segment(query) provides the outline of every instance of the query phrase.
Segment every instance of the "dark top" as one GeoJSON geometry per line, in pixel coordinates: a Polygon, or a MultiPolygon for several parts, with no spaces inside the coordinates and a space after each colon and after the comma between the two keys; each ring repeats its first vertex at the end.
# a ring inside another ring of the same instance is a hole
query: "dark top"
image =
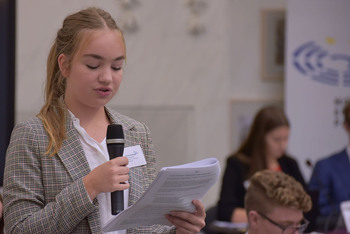
{"type": "MultiPolygon", "coordinates": [[[[244,208],[244,197],[246,193],[246,190],[244,186],[244,182],[246,179],[249,172],[249,165],[245,164],[239,160],[236,156],[230,156],[227,160],[226,164],[226,168],[223,177],[221,188],[220,198],[218,204],[218,220],[225,221],[230,221],[231,219],[232,213],[235,208],[244,208]]],[[[298,181],[306,188],[305,182],[298,165],[296,161],[290,157],[286,156],[282,156],[278,161],[283,172],[293,177],[298,181]]]]}
{"type": "Polygon", "coordinates": [[[340,152],[318,161],[315,166],[309,183],[309,189],[319,191],[319,197],[318,202],[320,213],[324,216],[328,216],[340,212],[340,205],[342,201],[350,200],[350,166],[349,157],[347,153],[346,148],[340,152]]]}

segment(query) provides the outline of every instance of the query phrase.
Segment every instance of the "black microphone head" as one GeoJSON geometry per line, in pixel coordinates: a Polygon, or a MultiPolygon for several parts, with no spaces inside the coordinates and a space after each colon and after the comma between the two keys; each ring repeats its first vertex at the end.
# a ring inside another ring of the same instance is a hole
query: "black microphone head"
{"type": "Polygon", "coordinates": [[[106,140],[111,139],[124,139],[124,135],[122,125],[118,124],[111,124],[109,125],[108,125],[106,138],[108,139],[106,140]]]}
{"type": "Polygon", "coordinates": [[[307,166],[312,168],[313,166],[312,162],[310,162],[312,161],[308,159],[307,158],[306,163],[307,166]]]}

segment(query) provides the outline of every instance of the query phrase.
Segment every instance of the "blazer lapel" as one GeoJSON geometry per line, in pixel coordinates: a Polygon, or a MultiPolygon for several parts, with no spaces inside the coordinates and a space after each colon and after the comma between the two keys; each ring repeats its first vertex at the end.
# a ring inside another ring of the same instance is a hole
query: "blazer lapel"
{"type": "MultiPolygon", "coordinates": [[[[58,154],[58,156],[62,162],[65,166],[68,174],[69,174],[73,182],[87,175],[91,171],[87,160],[81,144],[79,136],[74,127],[71,119],[69,114],[67,112],[66,121],[66,138],[63,142],[62,147],[58,154]]],[[[90,228],[92,233],[100,233],[101,226],[100,225],[100,218],[99,209],[95,209],[97,210],[87,216],[90,228]]]]}
{"type": "Polygon", "coordinates": [[[73,181],[75,181],[85,176],[90,172],[90,168],[87,161],[86,157],[81,144],[78,134],[73,126],[70,116],[67,113],[66,130],[66,138],[63,142],[62,147],[58,154],[59,158],[61,159],[73,181]]]}

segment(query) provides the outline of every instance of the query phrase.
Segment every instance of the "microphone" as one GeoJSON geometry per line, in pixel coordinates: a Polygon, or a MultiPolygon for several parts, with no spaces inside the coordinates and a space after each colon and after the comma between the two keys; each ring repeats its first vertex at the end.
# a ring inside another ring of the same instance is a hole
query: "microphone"
{"type": "MultiPolygon", "coordinates": [[[[107,130],[107,135],[106,140],[108,152],[110,160],[114,159],[114,158],[123,156],[124,148],[124,135],[122,127],[122,125],[116,124],[109,124],[107,130]]],[[[124,210],[124,200],[123,191],[113,191],[115,192],[111,192],[111,211],[112,215],[116,215],[122,211],[124,210]]]]}
{"type": "Polygon", "coordinates": [[[313,169],[314,166],[313,165],[310,159],[307,159],[305,162],[307,166],[311,169],[313,169]]]}

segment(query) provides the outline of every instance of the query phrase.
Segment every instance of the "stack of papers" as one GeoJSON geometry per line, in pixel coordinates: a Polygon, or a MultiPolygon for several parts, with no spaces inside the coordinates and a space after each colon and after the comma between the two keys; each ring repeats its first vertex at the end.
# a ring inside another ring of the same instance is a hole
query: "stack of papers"
{"type": "Polygon", "coordinates": [[[148,189],[133,206],[127,208],[105,224],[102,231],[107,232],[119,230],[135,227],[152,225],[156,224],[169,225],[173,225],[164,216],[172,211],[184,211],[193,212],[196,210],[191,200],[200,200],[210,188],[216,183],[219,178],[220,172],[220,166],[219,161],[215,158],[208,158],[203,160],[171,167],[163,167],[159,172],[157,176],[148,189]]]}

